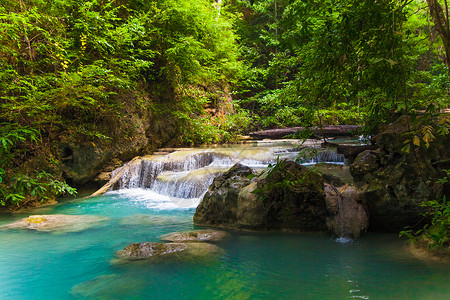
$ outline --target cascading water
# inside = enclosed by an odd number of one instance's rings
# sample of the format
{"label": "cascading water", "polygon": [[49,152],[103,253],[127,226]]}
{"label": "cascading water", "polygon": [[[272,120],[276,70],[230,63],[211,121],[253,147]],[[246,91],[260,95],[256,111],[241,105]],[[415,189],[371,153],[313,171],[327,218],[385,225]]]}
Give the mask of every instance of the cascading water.
{"label": "cascading water", "polygon": [[[125,166],[127,169],[116,184],[112,186],[113,190],[131,188],[150,188],[157,177],[164,171],[172,171],[179,172],[195,170],[209,165],[214,161],[214,155],[210,152],[201,152],[194,155],[186,156],[184,160],[178,160],[168,159],[167,155],[163,157],[144,157],[135,162]],[[114,177],[120,170],[119,168],[113,172],[112,177]]]}
{"label": "cascading water", "polygon": [[191,171],[183,172],[165,172],[156,178],[151,189],[159,194],[173,197],[188,198],[198,198],[202,196],[211,184],[215,177],[228,169],[228,167],[223,168],[203,168]]}
{"label": "cascading water", "polygon": [[318,143],[312,141],[301,146],[299,141],[281,142],[276,141],[271,143],[257,143],[220,148],[204,149],[181,149],[163,156],[159,155],[145,156],[134,160],[113,172],[112,177],[119,177],[111,186],[112,190],[130,189],[137,188],[144,189],[163,196],[173,197],[177,203],[184,199],[197,199],[188,206],[196,206],[216,176],[226,171],[237,162],[255,168],[264,168],[280,159],[297,159],[304,149],[313,149],[314,155],[304,161],[305,166],[320,162],[344,163],[344,156],[333,151],[318,148]]}
{"label": "cascading water", "polygon": [[346,243],[351,242],[353,238],[359,238],[361,232],[365,232],[369,225],[367,212],[364,205],[361,200],[361,195],[358,190],[351,186],[346,186],[338,188],[325,183],[324,188],[325,196],[328,212],[331,214],[327,221],[327,225],[338,237],[336,241],[340,243]]}

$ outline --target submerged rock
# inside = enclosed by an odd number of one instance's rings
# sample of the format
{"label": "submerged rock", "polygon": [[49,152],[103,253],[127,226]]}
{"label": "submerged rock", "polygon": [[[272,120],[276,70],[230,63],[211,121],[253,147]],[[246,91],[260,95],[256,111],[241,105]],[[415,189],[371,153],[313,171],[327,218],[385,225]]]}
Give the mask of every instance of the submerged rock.
{"label": "submerged rock", "polygon": [[450,263],[450,246],[447,245],[446,247],[442,248],[437,247],[433,249],[430,249],[430,241],[422,237],[416,242],[409,242],[407,248],[410,253],[416,258],[424,260],[437,261],[446,263]]}
{"label": "submerged rock", "polygon": [[52,215],[32,215],[26,218],[21,219],[10,224],[5,225],[0,228],[7,229],[25,229],[51,232],[77,232],[86,230],[93,227],[98,226],[110,218],[100,216],[82,215],[71,215],[56,214]]}
{"label": "submerged rock", "polygon": [[109,299],[126,298],[135,291],[143,288],[147,284],[141,277],[126,275],[108,274],[106,275],[101,275],[91,280],[73,286],[71,290],[71,294],[76,297],[94,299]]}
{"label": "submerged rock", "polygon": [[145,242],[140,243],[134,243],[117,252],[116,255],[119,259],[113,260],[113,263],[123,263],[131,261],[144,260],[173,259],[188,260],[192,258],[204,258],[219,254],[222,252],[221,248],[208,243],[167,243]]}
{"label": "submerged rock", "polygon": [[119,222],[119,224],[124,225],[139,225],[143,226],[154,225],[169,225],[187,223],[191,222],[191,217],[180,217],[169,215],[156,215],[138,214],[122,218]]}
{"label": "submerged rock", "polygon": [[177,243],[196,242],[206,242],[204,241],[212,242],[216,242],[221,240],[228,236],[228,233],[224,231],[210,230],[196,230],[198,231],[176,232],[170,233],[165,235],[161,237],[161,240],[173,242]]}

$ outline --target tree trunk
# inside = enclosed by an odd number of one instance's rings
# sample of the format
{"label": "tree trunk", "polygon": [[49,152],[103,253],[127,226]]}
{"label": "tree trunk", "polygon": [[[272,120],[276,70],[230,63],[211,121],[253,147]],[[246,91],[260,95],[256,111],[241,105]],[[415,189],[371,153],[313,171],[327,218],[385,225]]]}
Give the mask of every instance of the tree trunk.
{"label": "tree trunk", "polygon": [[435,25],[437,31],[442,38],[445,52],[445,63],[448,69],[449,75],[450,77],[450,35],[449,18],[447,0],[444,0],[445,9],[439,4],[438,0],[427,0],[427,2],[430,12],[432,18]]}
{"label": "tree trunk", "polygon": [[[331,126],[316,127],[318,126],[311,127],[312,134],[311,138],[315,138],[327,136],[327,137],[346,136],[355,136],[359,134],[360,127],[356,125],[336,125],[332,126]],[[281,139],[286,138],[299,133],[307,129],[304,127],[292,127],[288,128],[278,129],[273,129],[254,132],[249,133],[249,137],[250,136],[255,139]]]}

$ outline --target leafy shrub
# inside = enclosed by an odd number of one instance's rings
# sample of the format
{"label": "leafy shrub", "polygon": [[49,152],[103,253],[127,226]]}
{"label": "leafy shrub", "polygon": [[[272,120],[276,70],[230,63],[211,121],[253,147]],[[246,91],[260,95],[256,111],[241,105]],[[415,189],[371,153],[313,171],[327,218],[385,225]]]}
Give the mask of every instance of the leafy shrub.
{"label": "leafy shrub", "polygon": [[21,151],[24,151],[24,147],[18,147],[20,143],[38,143],[38,132],[34,129],[26,127],[22,127],[17,124],[2,124],[0,131],[0,205],[19,205],[23,202],[37,200],[41,202],[57,196],[67,194],[76,195],[77,191],[65,182],[56,179],[50,174],[43,171],[39,172],[32,176],[21,174],[10,175],[7,170],[11,167],[16,156],[21,154]]}

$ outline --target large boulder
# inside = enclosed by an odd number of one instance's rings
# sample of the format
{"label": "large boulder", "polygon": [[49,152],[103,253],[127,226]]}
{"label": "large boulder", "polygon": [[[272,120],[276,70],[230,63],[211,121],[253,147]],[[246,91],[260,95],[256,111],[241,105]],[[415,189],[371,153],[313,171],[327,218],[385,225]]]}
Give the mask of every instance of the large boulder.
{"label": "large boulder", "polygon": [[[243,208],[241,207],[238,210],[238,205],[241,206],[238,200],[239,195],[244,188],[250,184],[250,176],[256,176],[255,172],[250,168],[237,163],[230,170],[215,178],[204,198],[197,208],[194,217],[194,224],[198,225],[232,227],[241,227],[237,224],[243,221],[238,219],[237,216],[242,213]],[[250,200],[250,202],[255,203],[255,201]]]}
{"label": "large boulder", "polygon": [[[449,157],[450,153],[450,135],[440,136],[435,133],[435,139],[427,148],[422,140],[422,147],[412,145],[409,152],[404,150],[405,145],[412,144],[413,134],[412,130],[414,126],[409,117],[401,117],[394,123],[388,126],[374,138],[379,148],[378,150],[367,150],[360,153],[350,167],[350,171],[354,179],[356,185],[364,189],[364,200],[369,209],[372,227],[385,230],[397,232],[408,225],[417,225],[423,218],[421,213],[425,212],[425,208],[420,204],[426,201],[436,199],[441,199],[449,187],[435,182],[443,176],[442,169],[450,169]],[[421,132],[424,127],[425,126],[416,126],[416,132]],[[421,141],[416,138],[416,143]]]}
{"label": "large boulder", "polygon": [[[278,229],[300,231],[328,231],[327,222],[336,215],[339,215],[337,211],[330,212],[328,207],[324,189],[324,178],[319,174],[292,161],[281,161],[273,168],[260,177],[250,168],[239,164],[234,166],[227,172],[216,178],[195,212],[194,221],[195,225],[211,226],[242,229],[265,230]],[[360,225],[361,230],[365,230],[366,226]],[[359,232],[351,235],[357,237]],[[329,228],[334,230],[334,226]]]}
{"label": "large boulder", "polygon": [[164,244],[166,243],[146,242],[136,243],[130,245],[126,247],[122,250],[118,251],[117,256],[122,257],[126,257],[127,259],[134,260],[145,259],[150,258],[156,256],[161,256],[183,251],[187,250],[186,249],[186,245],[178,243],[170,243]]}

